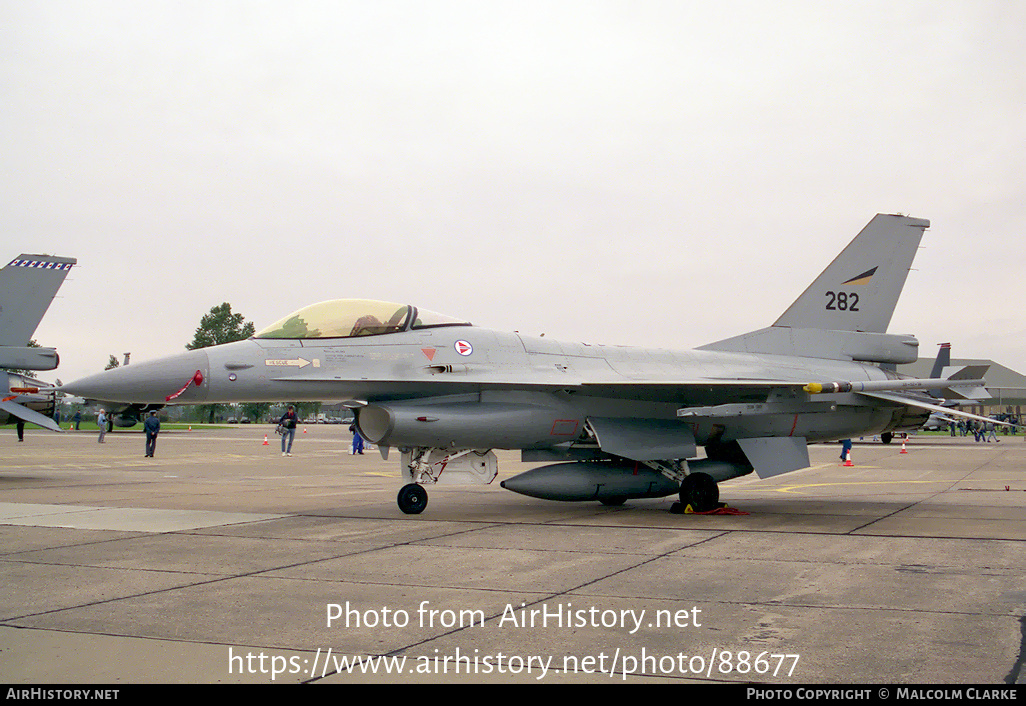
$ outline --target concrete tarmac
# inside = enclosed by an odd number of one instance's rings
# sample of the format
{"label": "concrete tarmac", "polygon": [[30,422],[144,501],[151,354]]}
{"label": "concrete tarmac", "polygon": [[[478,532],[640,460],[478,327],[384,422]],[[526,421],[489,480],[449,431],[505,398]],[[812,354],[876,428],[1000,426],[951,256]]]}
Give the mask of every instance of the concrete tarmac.
{"label": "concrete tarmac", "polygon": [[119,429],[97,445],[95,433],[30,430],[18,444],[12,426],[0,430],[0,679],[7,683],[603,683],[678,682],[1022,684],[1026,624],[1026,444],[1020,435],[986,445],[948,437],[913,438],[902,455],[900,443],[855,442],[852,468],[841,467],[838,444],[811,446],[812,468],[766,480],[744,478],[721,484],[721,498],[747,515],[694,516],[669,513],[673,498],[629,502],[619,508],[531,499],[500,489],[498,481],[527,469],[516,452],[499,452],[500,476],[491,486],[433,487],[425,513],[410,517],[397,510],[398,453],[385,462],[376,451],[350,456],[346,426],[301,426],[291,457],[282,457],[272,426],[161,433],[155,458],[144,458],[143,434]]}

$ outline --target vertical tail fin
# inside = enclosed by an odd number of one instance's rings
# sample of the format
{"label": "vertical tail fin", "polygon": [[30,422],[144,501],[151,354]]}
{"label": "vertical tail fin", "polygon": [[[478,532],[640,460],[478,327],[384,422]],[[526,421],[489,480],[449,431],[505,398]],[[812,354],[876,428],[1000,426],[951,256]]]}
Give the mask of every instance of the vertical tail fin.
{"label": "vertical tail fin", "polygon": [[78,261],[73,258],[23,254],[0,270],[0,345],[20,347],[26,346],[71,268]]}
{"label": "vertical tail fin", "polygon": [[[937,356],[930,374],[930,378],[941,378],[945,368],[950,367],[950,355],[951,343],[941,343]],[[935,389],[928,391],[932,396],[940,398],[945,396],[943,389]]]}
{"label": "vertical tail fin", "polygon": [[882,333],[886,331],[924,231],[929,225],[929,221],[897,215],[878,214],[866,226],[773,325],[779,327],[804,328]]}
{"label": "vertical tail fin", "polygon": [[951,343],[941,343],[939,351],[929,378],[940,378],[944,367],[950,367],[950,355]]}
{"label": "vertical tail fin", "polygon": [[704,346],[699,349],[784,355],[893,364],[914,362],[918,356],[918,342],[914,337],[885,334],[928,221],[904,216],[878,214],[867,225],[772,326]]}

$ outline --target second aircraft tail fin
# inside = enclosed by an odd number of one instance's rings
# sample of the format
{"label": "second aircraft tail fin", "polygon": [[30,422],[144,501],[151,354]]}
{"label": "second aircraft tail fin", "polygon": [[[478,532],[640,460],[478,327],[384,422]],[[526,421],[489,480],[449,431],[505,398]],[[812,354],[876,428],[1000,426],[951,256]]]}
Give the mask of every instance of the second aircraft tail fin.
{"label": "second aircraft tail fin", "polygon": [[0,345],[22,347],[26,346],[71,268],[77,262],[75,258],[22,254],[0,270]]}
{"label": "second aircraft tail fin", "polygon": [[951,343],[941,343],[935,362],[930,375],[931,378],[938,378],[942,377],[942,373],[946,367],[951,367],[950,356]]}

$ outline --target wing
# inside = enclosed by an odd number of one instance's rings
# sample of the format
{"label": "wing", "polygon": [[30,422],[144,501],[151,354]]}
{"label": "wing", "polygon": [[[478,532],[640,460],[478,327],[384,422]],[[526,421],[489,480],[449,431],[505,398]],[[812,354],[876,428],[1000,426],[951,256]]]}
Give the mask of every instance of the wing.
{"label": "wing", "polygon": [[54,420],[40,413],[30,409],[10,399],[0,400],[0,409],[13,416],[51,430],[61,432],[63,431]]}

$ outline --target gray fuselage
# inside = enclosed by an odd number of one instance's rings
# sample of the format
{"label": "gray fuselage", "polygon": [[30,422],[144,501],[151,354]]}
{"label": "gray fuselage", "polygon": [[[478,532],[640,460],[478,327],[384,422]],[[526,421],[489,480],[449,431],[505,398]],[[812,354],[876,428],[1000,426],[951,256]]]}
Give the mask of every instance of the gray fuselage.
{"label": "gray fuselage", "polygon": [[[492,415],[449,443],[482,448],[539,448],[574,441],[589,417],[679,420],[692,428],[697,444],[763,436],[794,436],[817,442],[905,427],[906,408],[879,406],[849,393],[811,396],[799,391],[782,394],[774,383],[843,380],[885,380],[888,375],[875,365],[823,359],[699,350],[678,351],[562,342],[466,326],[444,326],[356,338],[304,340],[255,338],[111,370],[67,385],[66,392],[95,399],[138,404],[186,404],[257,401],[348,401],[355,407],[386,403],[393,409],[455,409],[468,404]],[[765,405],[762,413],[742,415],[707,407],[735,404]],[[423,438],[394,437],[391,445],[436,445],[434,431]],[[521,416],[504,430],[503,419],[519,410]],[[689,408],[700,408],[695,415],[678,416]]]}

